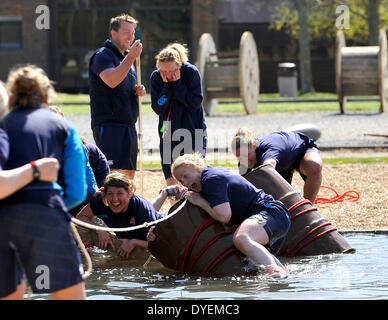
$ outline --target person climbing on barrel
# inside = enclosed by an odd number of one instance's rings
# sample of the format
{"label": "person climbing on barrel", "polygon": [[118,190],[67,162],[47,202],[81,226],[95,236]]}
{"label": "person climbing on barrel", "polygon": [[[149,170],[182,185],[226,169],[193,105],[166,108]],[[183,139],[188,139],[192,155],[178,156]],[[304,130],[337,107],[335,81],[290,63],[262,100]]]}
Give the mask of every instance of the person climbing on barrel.
{"label": "person climbing on barrel", "polygon": [[295,169],[299,172],[304,181],[304,197],[314,203],[322,181],[322,160],[319,153],[318,148],[314,141],[302,134],[297,132],[275,132],[255,139],[249,129],[245,127],[241,127],[234,134],[231,145],[232,151],[239,161],[239,168],[242,175],[261,165],[269,164],[275,168],[283,178],[291,184],[293,175]]}
{"label": "person climbing on barrel", "polygon": [[160,140],[160,152],[162,163],[162,168],[167,186],[177,184],[171,173],[171,164],[177,156],[187,153],[198,152],[205,156],[207,140],[205,117],[202,103],[203,99],[200,74],[198,70],[195,66],[188,62],[188,50],[181,44],[177,43],[173,43],[161,50],[156,57],[156,64],[157,70],[153,71],[150,78],[150,82],[151,104],[152,108],[159,117],[158,131]]}
{"label": "person climbing on barrel", "polygon": [[[109,173],[104,182],[102,194],[96,196],[91,198],[89,203],[80,211],[76,217],[81,220],[93,224],[100,224],[106,227],[117,228],[126,228],[157,220],[163,218],[164,214],[158,213],[166,198],[179,194],[178,186],[171,186],[161,191],[158,197],[152,203],[146,199],[135,194],[135,187],[132,181],[124,174],[117,172]],[[122,257],[128,257],[135,247],[147,249],[148,245],[146,239],[147,230],[144,228],[125,232],[119,232],[115,235],[106,231],[98,231],[99,245],[100,249],[107,249],[109,245]],[[121,246],[117,249],[112,240],[114,238],[121,240]]]}
{"label": "person climbing on barrel", "polygon": [[[194,154],[190,155],[186,154],[177,158],[171,166],[172,174],[178,182],[189,189],[184,196],[188,201],[204,210],[214,219],[223,223],[233,222],[239,225],[233,236],[233,243],[237,249],[252,259],[258,267],[264,266],[271,276],[285,276],[287,273],[285,269],[275,257],[284,242],[290,226],[290,220],[287,208],[279,201],[275,201],[273,197],[262,190],[255,187],[244,178],[223,168],[205,165],[204,161],[200,155]],[[155,240],[155,235],[151,230],[146,239],[150,241]]]}

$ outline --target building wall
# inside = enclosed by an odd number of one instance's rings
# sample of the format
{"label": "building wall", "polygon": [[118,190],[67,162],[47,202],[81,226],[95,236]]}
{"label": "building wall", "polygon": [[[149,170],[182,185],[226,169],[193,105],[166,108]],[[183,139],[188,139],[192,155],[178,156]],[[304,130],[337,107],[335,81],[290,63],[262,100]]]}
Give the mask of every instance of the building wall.
{"label": "building wall", "polygon": [[33,63],[41,67],[49,73],[49,52],[48,48],[49,44],[49,36],[50,30],[40,30],[36,28],[35,23],[38,16],[35,12],[38,5],[48,5],[49,0],[2,0],[0,3],[0,17],[11,17],[20,16],[22,19],[22,31],[21,36],[22,44],[21,48],[10,49],[0,48],[0,80],[5,81],[9,72],[10,68],[17,64]]}

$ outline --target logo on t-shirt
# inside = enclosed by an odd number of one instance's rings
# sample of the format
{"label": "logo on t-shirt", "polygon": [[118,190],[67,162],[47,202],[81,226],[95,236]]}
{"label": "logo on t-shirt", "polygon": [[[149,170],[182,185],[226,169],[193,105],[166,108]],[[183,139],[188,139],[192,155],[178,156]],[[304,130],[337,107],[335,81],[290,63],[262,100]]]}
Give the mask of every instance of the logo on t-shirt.
{"label": "logo on t-shirt", "polygon": [[163,96],[158,99],[158,105],[161,106],[168,100],[165,96],[164,94]]}
{"label": "logo on t-shirt", "polygon": [[131,217],[130,220],[130,225],[136,225],[136,221],[134,217]]}

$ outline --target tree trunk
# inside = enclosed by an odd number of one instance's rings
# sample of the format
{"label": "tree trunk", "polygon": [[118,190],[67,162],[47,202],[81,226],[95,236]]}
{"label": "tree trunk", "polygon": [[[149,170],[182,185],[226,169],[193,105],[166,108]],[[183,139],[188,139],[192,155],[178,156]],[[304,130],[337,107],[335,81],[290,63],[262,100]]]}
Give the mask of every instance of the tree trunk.
{"label": "tree trunk", "polygon": [[376,46],[378,45],[379,37],[379,4],[380,0],[370,0],[368,6],[368,17],[369,37],[369,46]]}
{"label": "tree trunk", "polygon": [[308,25],[308,15],[307,2],[304,0],[295,0],[295,4],[298,12],[299,34],[299,54],[300,74],[301,84],[300,93],[305,93],[314,91],[312,77],[311,61],[310,50],[310,45]]}

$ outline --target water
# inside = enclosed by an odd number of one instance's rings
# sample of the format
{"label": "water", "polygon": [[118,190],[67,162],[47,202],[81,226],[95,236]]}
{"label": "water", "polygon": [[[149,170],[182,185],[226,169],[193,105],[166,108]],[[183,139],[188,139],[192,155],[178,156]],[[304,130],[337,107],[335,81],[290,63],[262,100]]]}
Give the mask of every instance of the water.
{"label": "water", "polygon": [[[388,299],[388,236],[383,234],[363,233],[352,233],[344,235],[348,242],[357,250],[355,254],[338,254],[280,259],[290,273],[286,279],[274,280],[265,275],[237,277],[212,278],[200,277],[188,277],[175,274],[164,268],[156,261],[152,262],[146,267],[140,266],[128,266],[126,262],[121,261],[104,251],[94,252],[93,257],[94,269],[92,275],[86,280],[87,298],[91,300],[114,300],[143,299],[152,300],[209,299],[225,300],[242,299],[250,300],[255,299],[285,299],[289,300],[296,299],[342,300],[363,299]],[[46,296],[32,295],[32,299],[48,298]]]}

